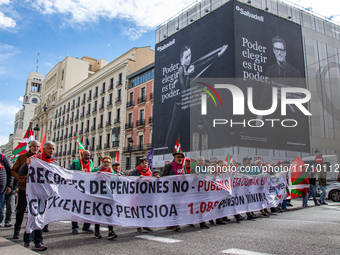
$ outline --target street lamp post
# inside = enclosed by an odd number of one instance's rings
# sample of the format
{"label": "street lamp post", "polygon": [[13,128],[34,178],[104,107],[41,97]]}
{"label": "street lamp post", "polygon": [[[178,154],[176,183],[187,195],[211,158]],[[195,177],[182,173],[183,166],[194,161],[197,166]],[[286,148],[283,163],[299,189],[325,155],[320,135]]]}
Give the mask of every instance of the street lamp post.
{"label": "street lamp post", "polygon": [[202,144],[202,139],[201,134],[203,127],[204,127],[202,118],[200,118],[197,124],[197,126],[199,130],[199,146],[200,144],[199,148],[200,152],[200,156],[202,156],[202,151],[201,151],[203,143]]}
{"label": "street lamp post", "polygon": [[130,155],[129,163],[129,167],[131,170],[132,162],[132,157],[131,159],[132,149],[133,142],[132,138],[130,138],[128,143]]}
{"label": "street lamp post", "polygon": [[33,129],[35,132],[35,136],[37,140],[38,133],[40,130],[39,126],[38,125],[37,123],[36,125]]}

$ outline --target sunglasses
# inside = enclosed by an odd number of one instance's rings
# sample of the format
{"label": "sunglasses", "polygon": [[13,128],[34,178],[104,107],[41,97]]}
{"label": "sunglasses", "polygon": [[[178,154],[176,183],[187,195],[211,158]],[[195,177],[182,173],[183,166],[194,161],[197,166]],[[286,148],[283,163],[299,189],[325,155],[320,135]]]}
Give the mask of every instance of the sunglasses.
{"label": "sunglasses", "polygon": [[110,163],[112,162],[107,161],[103,161],[103,163],[111,164]]}

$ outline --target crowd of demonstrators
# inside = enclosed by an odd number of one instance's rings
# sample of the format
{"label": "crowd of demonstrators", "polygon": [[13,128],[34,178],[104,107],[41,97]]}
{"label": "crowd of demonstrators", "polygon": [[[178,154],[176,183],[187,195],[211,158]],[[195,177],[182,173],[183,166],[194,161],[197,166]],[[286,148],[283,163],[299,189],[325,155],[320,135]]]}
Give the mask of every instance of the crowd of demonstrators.
{"label": "crowd of demonstrators", "polygon": [[[1,227],[4,216],[4,212],[5,198],[12,192],[13,188],[13,178],[11,175],[11,165],[9,160],[5,155],[1,154],[0,155],[0,225]],[[6,218],[5,223],[6,221],[8,225],[8,218],[6,213]],[[7,210],[8,212],[8,207]]]}
{"label": "crowd of demonstrators", "polygon": [[[113,170],[111,167],[112,159],[110,156],[104,156],[102,159],[102,165],[97,168],[99,169],[93,169],[92,172],[95,172],[99,174],[104,172],[105,173],[117,174],[117,169]],[[109,225],[108,228],[109,231],[108,236],[108,240],[113,240],[111,239],[117,238],[117,236],[114,231],[112,225]],[[102,237],[100,233],[100,224],[95,224],[95,230],[94,234],[95,238],[99,239],[102,238]],[[115,162],[115,164],[114,164],[116,168],[119,166],[119,163]]]}
{"label": "crowd of demonstrators", "polygon": [[[94,169],[94,164],[91,159],[91,155],[89,151],[87,150],[84,150],[80,159],[73,160],[71,166],[70,165],[70,170],[74,170],[88,172],[93,172],[95,168]],[[93,233],[93,231],[94,230],[90,229],[91,224],[89,223],[83,223],[83,226],[82,231],[88,233]],[[78,222],[72,222],[72,233],[74,234],[78,234],[78,230],[79,226],[78,227]]]}
{"label": "crowd of demonstrators", "polygon": [[[1,224],[3,217],[4,197],[13,195],[16,189],[15,180],[18,185],[18,201],[16,213],[16,219],[13,238],[18,240],[25,210],[27,205],[26,198],[26,184],[28,169],[33,157],[44,161],[48,163],[58,165],[54,158],[55,146],[53,142],[46,142],[43,147],[43,151],[39,154],[40,143],[34,139],[29,145],[29,152],[19,156],[12,168],[8,159],[3,155],[0,156],[0,212]],[[235,174],[233,168],[233,164],[229,163],[225,169],[224,161],[218,160],[214,166],[214,171],[210,171],[211,162],[202,157],[198,157],[196,165],[191,169],[192,158],[184,158],[184,154],[176,151],[173,155],[173,160],[163,167],[162,176],[193,174],[213,174],[217,175],[221,173],[227,172]],[[121,175],[118,168],[121,165],[117,162],[112,162],[112,158],[108,156],[102,157],[102,163],[96,170],[91,159],[91,155],[89,151],[85,150],[82,154],[80,159],[73,160],[69,170],[80,171],[99,174],[106,173]],[[256,160],[253,168],[250,163],[252,158],[248,157],[244,157],[241,165],[236,169],[236,173],[240,173],[254,176],[266,172],[271,175],[283,170],[283,166],[284,162],[280,161],[276,163],[268,164],[265,172],[261,160]],[[310,186],[308,194],[303,200],[303,206],[307,208],[309,196],[313,197],[315,205],[325,204],[326,186],[327,165],[324,163],[322,171],[318,173],[318,179],[320,188],[323,192],[318,203],[315,192],[316,184],[316,171],[315,167],[309,174]],[[24,232],[24,246],[30,249],[32,241],[34,237],[34,250],[42,251],[48,249],[43,243],[42,230],[37,229],[29,233]],[[160,172],[156,170],[151,171],[146,158],[141,158],[135,170],[130,170],[130,175],[141,178],[146,177],[153,177],[160,178]],[[282,203],[276,208],[271,208],[272,212],[279,212],[290,211],[286,208],[288,200],[284,199]],[[107,238],[110,240],[118,237],[110,224],[108,227],[109,233]],[[98,239],[102,237],[100,233],[100,224],[95,224],[94,237]],[[151,233],[154,231],[148,227],[137,228],[138,233]],[[87,233],[94,233],[90,228],[91,223],[84,223],[83,227],[83,231]],[[227,221],[231,221],[226,217],[216,219],[216,224],[224,225]],[[78,222],[72,222],[72,234],[78,234]],[[252,212],[246,212],[247,219],[251,220],[258,217]],[[261,210],[262,217],[269,217],[269,211],[266,209]],[[209,226],[204,222],[200,222],[200,228],[209,230]],[[234,215],[237,223],[244,219],[240,214]],[[180,226],[166,227],[175,231],[180,231]],[[5,220],[6,224],[11,222],[10,215]],[[214,220],[209,220],[210,224],[215,225]],[[11,211],[11,206],[7,206],[7,210]],[[48,224],[43,228],[48,230]],[[193,223],[188,225],[194,227]]]}

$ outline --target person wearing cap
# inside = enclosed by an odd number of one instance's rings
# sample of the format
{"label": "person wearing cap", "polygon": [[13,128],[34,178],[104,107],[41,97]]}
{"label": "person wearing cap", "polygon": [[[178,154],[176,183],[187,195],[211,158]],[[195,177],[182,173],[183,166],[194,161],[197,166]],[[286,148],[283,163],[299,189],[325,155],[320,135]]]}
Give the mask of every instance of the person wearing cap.
{"label": "person wearing cap", "polygon": [[112,163],[112,168],[113,174],[118,174],[120,177],[121,174],[119,170],[120,163],[115,161],[115,162]]}
{"label": "person wearing cap", "polygon": [[[99,169],[95,169],[91,172],[95,172],[99,174],[107,172],[105,173],[117,174],[111,167],[112,158],[109,156],[104,156],[102,159],[102,165],[97,168]],[[113,240],[111,239],[117,238],[117,236],[114,231],[112,226],[109,225],[108,228],[109,231],[108,236],[108,240]],[[101,239],[102,237],[100,233],[100,224],[95,224],[95,228],[94,237],[97,239]]]}
{"label": "person wearing cap", "polygon": [[[71,165],[70,166],[70,170],[82,171],[86,172],[90,172],[94,170],[94,165],[91,159],[90,160],[91,155],[90,151],[86,150],[84,150],[80,159],[73,160]],[[93,233],[93,231],[94,230],[90,229],[91,224],[89,223],[84,223],[83,226],[82,231],[88,233]],[[72,222],[72,234],[78,234],[78,230],[79,226],[78,227],[78,222]]]}
{"label": "person wearing cap", "polygon": [[159,170],[153,170],[153,172],[152,176],[155,177],[159,178],[160,176]]}
{"label": "person wearing cap", "polygon": [[[139,165],[137,166],[135,170],[132,171],[131,176],[138,176],[141,178],[143,178],[145,176],[151,177],[152,175],[152,173],[149,167],[148,166],[148,162],[146,158],[141,158],[139,161]],[[153,231],[151,228],[147,227],[139,228],[141,227],[137,228],[137,232],[139,233],[143,233],[143,230],[148,233],[152,233]]]}
{"label": "person wearing cap", "polygon": [[191,159],[187,157],[185,157],[184,162],[184,166],[185,172],[184,170],[185,174],[190,174],[191,170]]}
{"label": "person wearing cap", "polygon": [[[171,155],[173,155],[173,161],[164,166],[162,176],[179,175],[183,175],[184,173],[184,169],[182,161],[184,154],[180,152],[175,152]],[[167,227],[167,229],[172,229],[176,232],[178,232],[180,230],[180,226],[169,226],[171,227]]]}

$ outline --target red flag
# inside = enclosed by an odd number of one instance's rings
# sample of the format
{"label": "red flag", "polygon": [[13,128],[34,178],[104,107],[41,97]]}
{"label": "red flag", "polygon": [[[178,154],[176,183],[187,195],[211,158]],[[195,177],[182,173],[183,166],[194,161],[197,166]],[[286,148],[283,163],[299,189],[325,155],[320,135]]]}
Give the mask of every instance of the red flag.
{"label": "red flag", "polygon": [[43,146],[46,141],[46,131],[42,139],[41,144],[40,151],[43,152]]}
{"label": "red flag", "polygon": [[181,148],[180,139],[179,134],[175,145],[174,152],[177,153],[175,152],[179,153],[183,153]]}
{"label": "red flag", "polygon": [[290,195],[290,199],[292,199],[298,196],[300,196],[304,197],[307,195],[309,188],[309,172],[301,158],[298,156],[292,163],[290,166],[288,174],[288,189],[290,193],[286,195],[288,196]]}
{"label": "red flag", "polygon": [[83,134],[81,138],[81,142],[83,145]]}
{"label": "red flag", "polygon": [[[119,159],[119,155],[118,150],[116,151],[115,162],[116,162],[120,163]],[[120,173],[120,164],[118,167],[118,173]]]}

